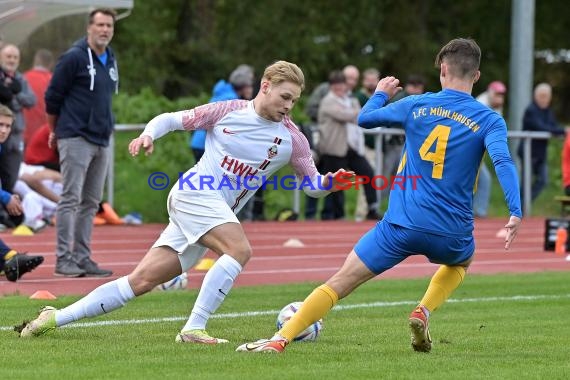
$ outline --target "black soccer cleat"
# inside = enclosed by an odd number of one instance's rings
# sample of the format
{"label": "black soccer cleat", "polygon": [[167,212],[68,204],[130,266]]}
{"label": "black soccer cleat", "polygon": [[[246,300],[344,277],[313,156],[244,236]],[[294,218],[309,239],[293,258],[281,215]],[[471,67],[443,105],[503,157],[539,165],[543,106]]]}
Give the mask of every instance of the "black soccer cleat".
{"label": "black soccer cleat", "polygon": [[21,278],[24,274],[29,272],[33,270],[45,261],[43,256],[32,256],[20,253],[18,253],[7,261],[4,266],[4,271],[6,278],[10,281],[15,282]]}

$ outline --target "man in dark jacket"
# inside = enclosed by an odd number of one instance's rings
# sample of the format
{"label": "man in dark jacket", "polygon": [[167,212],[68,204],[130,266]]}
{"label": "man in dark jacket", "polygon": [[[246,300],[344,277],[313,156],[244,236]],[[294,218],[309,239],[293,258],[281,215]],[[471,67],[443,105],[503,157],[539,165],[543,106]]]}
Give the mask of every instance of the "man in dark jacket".
{"label": "man in dark jacket", "polygon": [[[540,83],[534,88],[533,102],[526,108],[523,119],[523,130],[549,132],[556,136],[561,136],[565,135],[565,130],[558,126],[550,106],[552,98],[552,89],[550,85],[546,83]],[[542,191],[546,185],[548,180],[547,161],[547,156],[548,140],[544,139],[533,139],[531,143],[531,174],[534,178],[532,182],[531,193],[531,200],[534,201]],[[523,144],[521,143],[518,149],[518,155],[522,162],[524,158]],[[521,186],[521,199],[524,199],[522,192],[525,186]],[[524,171],[521,176],[521,180],[524,179]]]}
{"label": "man in dark jacket", "polygon": [[66,52],[59,59],[45,97],[48,122],[52,129],[49,139],[50,147],[57,143],[63,180],[63,190],[56,214],[57,237],[55,274],[68,277],[90,276],[105,277],[112,275],[112,271],[99,268],[91,258],[90,244],[94,217],[102,196],[105,178],[110,157],[109,140],[114,127],[114,118],[111,107],[112,95],[118,90],[118,72],[117,65],[113,52],[108,45],[113,37],[116,14],[113,9],[95,9],[90,14],[86,37],[78,41]]}
{"label": "man in dark jacket", "polygon": [[18,70],[20,62],[20,51],[17,46],[11,44],[7,44],[0,49],[0,103],[11,109],[14,115],[14,122],[11,133],[7,140],[3,143],[3,154],[0,155],[0,179],[5,190],[12,191],[18,177],[19,168],[23,157],[23,133],[25,126],[23,114],[23,109],[32,107],[36,102],[36,97],[25,78]]}

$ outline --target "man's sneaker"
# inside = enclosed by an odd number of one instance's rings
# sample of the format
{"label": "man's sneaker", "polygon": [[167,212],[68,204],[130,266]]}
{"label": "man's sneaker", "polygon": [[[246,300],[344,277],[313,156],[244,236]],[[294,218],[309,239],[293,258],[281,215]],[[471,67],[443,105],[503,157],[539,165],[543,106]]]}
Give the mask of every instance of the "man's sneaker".
{"label": "man's sneaker", "polygon": [[409,324],[411,332],[411,345],[415,351],[426,352],[430,352],[432,346],[432,342],[430,334],[429,329],[428,319],[419,305],[410,315],[409,320]]}
{"label": "man's sneaker", "polygon": [[211,337],[205,330],[188,330],[186,331],[182,331],[178,333],[175,339],[175,342],[180,343],[189,343],[210,344],[212,345],[217,344],[228,343],[228,340],[224,339]]}
{"label": "man's sneaker", "polygon": [[31,271],[40,265],[44,260],[44,256],[34,256],[18,253],[8,260],[5,264],[3,270],[7,280],[14,282],[21,278],[24,274]]}
{"label": "man's sneaker", "polygon": [[58,310],[53,307],[47,306],[40,310],[38,317],[34,320],[30,322],[24,322],[22,326],[16,326],[15,330],[20,332],[20,337],[24,338],[29,337],[37,337],[45,334],[53,330],[57,327],[55,317],[55,312]]}
{"label": "man's sneaker", "polygon": [[98,264],[89,258],[88,258],[79,263],[79,268],[85,271],[85,276],[90,277],[109,277],[114,273],[110,270],[108,270],[99,268]]}
{"label": "man's sneaker", "polygon": [[279,353],[283,352],[285,348],[289,342],[283,338],[278,339],[272,339],[270,340],[266,339],[262,339],[254,342],[243,344],[236,348],[236,351],[241,352],[258,352]]}
{"label": "man's sneaker", "polygon": [[58,258],[56,263],[55,270],[55,276],[72,277],[81,277],[85,275],[86,271],[78,266],[72,258],[64,257],[62,258]]}

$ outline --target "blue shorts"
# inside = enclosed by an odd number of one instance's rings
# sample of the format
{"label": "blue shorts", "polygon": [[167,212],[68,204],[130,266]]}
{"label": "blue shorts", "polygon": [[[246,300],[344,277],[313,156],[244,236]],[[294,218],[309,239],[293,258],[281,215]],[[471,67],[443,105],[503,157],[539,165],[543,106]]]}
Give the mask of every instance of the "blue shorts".
{"label": "blue shorts", "polygon": [[410,229],[384,221],[380,221],[358,241],[354,248],[357,255],[373,273],[379,274],[393,267],[411,255],[424,255],[433,263],[449,265],[456,265],[470,259],[474,252],[475,246],[473,236],[461,237],[449,237]]}

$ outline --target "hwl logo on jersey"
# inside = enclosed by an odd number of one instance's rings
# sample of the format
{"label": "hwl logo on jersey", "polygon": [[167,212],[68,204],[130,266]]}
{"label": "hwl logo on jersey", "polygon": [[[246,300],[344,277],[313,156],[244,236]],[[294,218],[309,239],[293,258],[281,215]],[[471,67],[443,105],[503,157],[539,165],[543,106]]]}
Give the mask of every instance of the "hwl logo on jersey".
{"label": "hwl logo on jersey", "polygon": [[258,169],[254,169],[254,168],[236,159],[225,156],[220,166],[231,172],[240,176],[254,176],[258,173]]}

